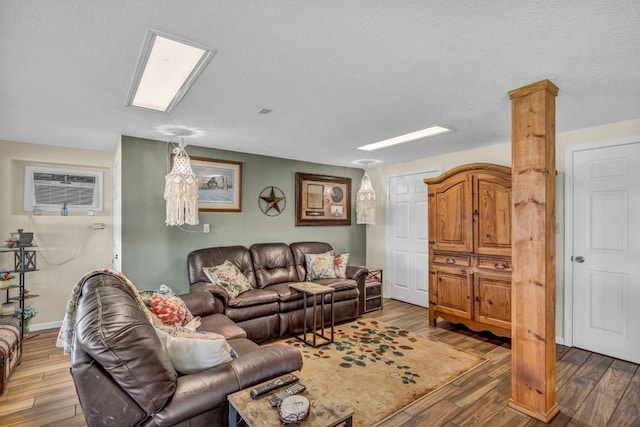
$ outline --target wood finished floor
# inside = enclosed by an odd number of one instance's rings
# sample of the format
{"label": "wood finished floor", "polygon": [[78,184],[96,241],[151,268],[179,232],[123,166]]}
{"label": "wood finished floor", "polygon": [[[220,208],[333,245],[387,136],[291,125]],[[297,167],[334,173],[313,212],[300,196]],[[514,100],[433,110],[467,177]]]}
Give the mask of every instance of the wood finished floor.
{"label": "wood finished floor", "polygon": [[[508,340],[497,338],[489,334],[478,334],[441,322],[442,327],[433,328],[428,325],[426,309],[395,301],[385,300],[385,309],[365,315],[409,330],[427,337],[453,345],[481,355],[489,359],[488,363],[410,405],[390,419],[383,423],[382,427],[405,426],[542,426],[546,425],[506,407],[510,396],[510,345]],[[638,365],[579,349],[557,346],[557,400],[562,410],[549,425],[554,426],[608,426],[613,427],[640,426],[640,372]],[[24,341],[24,351],[22,363],[10,379],[4,395],[0,396],[0,426],[57,426],[72,427],[85,425],[82,413],[68,369],[69,360],[55,344],[57,330],[35,332]]]}

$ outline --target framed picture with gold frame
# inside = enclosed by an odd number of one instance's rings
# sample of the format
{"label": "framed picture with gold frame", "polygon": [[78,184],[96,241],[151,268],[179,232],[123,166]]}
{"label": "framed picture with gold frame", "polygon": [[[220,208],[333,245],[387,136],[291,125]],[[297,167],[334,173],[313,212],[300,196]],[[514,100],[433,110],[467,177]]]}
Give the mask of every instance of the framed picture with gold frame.
{"label": "framed picture with gold frame", "polygon": [[351,225],[351,178],[311,174],[296,172],[296,226],[314,225],[320,226]]}
{"label": "framed picture with gold frame", "polygon": [[[192,170],[198,177],[199,194],[198,207],[198,211],[231,212],[241,212],[242,188],[242,163],[238,162],[197,157],[190,156]],[[174,156],[172,154],[172,166]]]}

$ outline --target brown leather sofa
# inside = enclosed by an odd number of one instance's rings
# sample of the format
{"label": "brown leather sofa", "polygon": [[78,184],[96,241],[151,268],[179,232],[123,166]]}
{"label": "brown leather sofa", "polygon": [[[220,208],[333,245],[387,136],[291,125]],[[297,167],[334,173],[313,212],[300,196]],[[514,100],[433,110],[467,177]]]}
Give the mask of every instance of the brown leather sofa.
{"label": "brown leather sofa", "polygon": [[[289,336],[293,332],[299,332],[303,327],[304,312],[302,293],[290,288],[290,283],[306,281],[305,254],[318,254],[333,250],[330,244],[322,242],[296,242],[288,245],[284,243],[265,243],[253,244],[248,248],[241,246],[214,247],[195,250],[188,255],[187,268],[191,292],[208,291],[216,297],[216,312],[224,314],[248,332],[248,338],[258,343]],[[334,288],[334,306],[336,323],[357,318],[361,313],[364,306],[364,282],[368,271],[365,267],[347,266],[346,278],[319,279],[314,281]],[[243,293],[234,299],[230,299],[222,287],[210,282],[202,269],[222,264],[226,260],[232,261],[247,278],[254,289]],[[325,308],[325,320],[330,321],[328,303]],[[331,296],[325,295],[327,303]]]}
{"label": "brown leather sofa", "polygon": [[210,292],[192,293],[182,296],[193,315],[203,316],[201,330],[210,330],[225,335],[238,357],[232,361],[198,373],[183,375],[176,373],[153,328],[143,313],[130,289],[118,277],[102,273],[97,273],[85,279],[77,305],[75,328],[75,341],[72,353],[71,372],[86,421],[88,426],[222,426],[228,423],[228,411],[227,394],[302,368],[302,359],[299,350],[285,344],[273,345],[262,348],[246,338],[245,332],[222,314],[206,315],[214,311],[214,299]]}

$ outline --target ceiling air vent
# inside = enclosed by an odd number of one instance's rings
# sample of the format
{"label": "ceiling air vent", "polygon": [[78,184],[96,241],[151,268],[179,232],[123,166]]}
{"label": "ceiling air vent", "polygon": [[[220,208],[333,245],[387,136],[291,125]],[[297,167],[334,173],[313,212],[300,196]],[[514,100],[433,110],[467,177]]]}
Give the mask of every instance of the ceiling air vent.
{"label": "ceiling air vent", "polygon": [[52,211],[59,210],[66,203],[69,211],[85,211],[89,210],[102,211],[102,172],[81,170],[31,166],[25,166],[25,175],[24,208],[28,212],[36,207],[44,211]]}

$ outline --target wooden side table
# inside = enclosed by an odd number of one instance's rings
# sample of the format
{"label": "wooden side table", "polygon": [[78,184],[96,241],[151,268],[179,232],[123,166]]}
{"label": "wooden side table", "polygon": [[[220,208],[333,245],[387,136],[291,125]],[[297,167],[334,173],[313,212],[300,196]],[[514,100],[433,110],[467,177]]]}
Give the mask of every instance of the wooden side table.
{"label": "wooden side table", "polygon": [[365,306],[363,311],[364,313],[377,310],[382,309],[383,305],[383,270],[379,268],[370,268],[368,271],[364,286],[365,294],[364,300]]}
{"label": "wooden side table", "polygon": [[[331,427],[341,425],[348,427],[352,426],[353,409],[335,400],[330,393],[314,384],[303,372],[297,371],[291,373],[298,377],[301,384],[305,385],[306,390],[300,394],[309,399],[310,405],[309,417],[301,424],[307,427]],[[269,400],[273,395],[287,388],[286,386],[265,394],[253,400],[250,396],[250,390],[256,386],[230,394],[227,398],[229,402],[229,427],[236,427],[242,424],[242,420],[249,427],[270,427],[282,425],[278,415],[277,409],[271,407]]]}
{"label": "wooden side table", "polygon": [[[293,334],[293,336],[308,345],[315,348],[329,344],[334,342],[334,288],[327,286],[311,282],[299,282],[288,285],[292,288],[303,293],[304,308],[303,329],[303,334]],[[330,338],[325,335],[325,294],[330,293]],[[311,341],[307,339],[307,333],[308,318],[307,301],[310,296],[313,300],[312,319],[311,331],[312,337]],[[317,305],[317,296],[320,296],[320,301],[321,316],[320,328],[318,328],[316,315]],[[319,338],[324,342],[317,343]]]}

